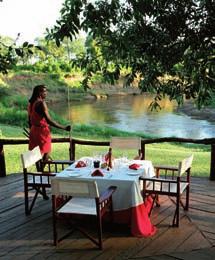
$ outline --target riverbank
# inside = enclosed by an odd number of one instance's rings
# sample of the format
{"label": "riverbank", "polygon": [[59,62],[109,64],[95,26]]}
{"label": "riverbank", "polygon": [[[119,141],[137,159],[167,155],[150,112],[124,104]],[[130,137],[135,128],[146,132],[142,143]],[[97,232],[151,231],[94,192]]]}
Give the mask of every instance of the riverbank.
{"label": "riverbank", "polygon": [[137,95],[141,94],[141,90],[135,85],[129,86],[124,86],[122,79],[121,81],[114,85],[107,84],[101,83],[103,84],[92,85],[91,90],[90,88],[89,93],[92,97],[93,96],[98,99],[103,98],[107,98],[112,96],[121,95]]}
{"label": "riverbank", "polygon": [[183,113],[186,115],[190,116],[192,118],[200,120],[206,120],[210,122],[215,122],[215,109],[213,108],[203,108],[200,110],[195,107],[192,101],[186,101],[183,106],[178,108],[178,112]]}
{"label": "riverbank", "polygon": [[75,101],[99,99],[107,99],[110,97],[116,96],[135,95],[140,95],[141,93],[140,89],[136,88],[138,87],[133,87],[127,86],[129,87],[118,86],[108,85],[102,84],[102,85],[95,87],[92,88],[85,93],[81,96],[73,93],[69,94],[69,98],[71,101]]}
{"label": "riverbank", "polygon": [[48,98],[50,103],[66,101],[69,97],[70,100],[77,100],[94,99],[107,98],[114,95],[136,95],[140,94],[140,90],[135,83],[131,86],[126,86],[123,78],[117,81],[115,85],[99,82],[95,82],[90,84],[90,88],[85,91],[81,86],[80,82],[84,79],[78,75],[76,75],[70,78],[64,77],[59,77],[55,75],[43,73],[37,73],[26,71],[20,71],[18,72],[12,72],[7,75],[0,75],[0,102],[4,101],[4,98],[8,96],[12,97],[20,96],[28,99],[32,93],[33,87],[37,85],[42,84],[46,85],[48,89]]}
{"label": "riverbank", "polygon": [[[136,86],[128,87],[123,87],[122,85],[110,86],[112,85],[103,84],[103,85],[95,87],[93,90],[93,95],[91,92],[88,98],[90,98],[94,97],[98,99],[103,98],[107,98],[116,95],[140,95],[141,93],[140,89]],[[186,100],[183,105],[184,106],[178,107],[177,111],[186,115],[194,119],[210,121],[208,122],[215,122],[215,108],[205,107],[207,108],[201,108],[200,110],[195,106],[193,101],[187,100],[189,101]]]}
{"label": "riverbank", "polygon": [[[140,91],[137,85],[129,86],[125,86],[122,78],[117,84],[113,85],[99,82],[92,84],[91,88],[86,91],[79,87],[75,86],[75,79],[63,79],[57,78],[52,75],[41,73],[20,72],[1,77],[0,85],[0,102],[1,108],[0,123],[27,127],[26,120],[26,109],[28,100],[32,92],[33,85],[44,84],[48,86],[48,92],[47,103],[52,107],[64,103],[68,104],[74,101],[82,102],[84,100],[109,99],[113,96],[140,95]],[[211,122],[215,122],[215,109],[211,108],[204,108],[199,110],[193,106],[192,102],[186,100],[185,103],[182,107],[178,108],[178,112],[182,113],[196,119],[206,120]],[[144,99],[140,99],[134,109],[141,113],[140,107],[149,105],[151,101],[146,104],[146,99],[144,94]],[[53,115],[54,119],[62,123],[68,123],[61,121],[60,117]],[[171,110],[172,105],[170,107]]]}

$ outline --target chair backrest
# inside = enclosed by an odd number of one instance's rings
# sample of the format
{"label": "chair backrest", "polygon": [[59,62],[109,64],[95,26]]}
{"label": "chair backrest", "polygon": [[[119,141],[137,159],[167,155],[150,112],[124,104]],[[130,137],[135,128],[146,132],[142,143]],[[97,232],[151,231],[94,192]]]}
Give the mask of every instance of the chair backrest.
{"label": "chair backrest", "polygon": [[42,157],[39,146],[38,146],[33,149],[33,150],[25,152],[26,153],[21,154],[21,159],[23,167],[23,168],[27,168],[33,165],[37,162],[42,159]]}
{"label": "chair backrest", "polygon": [[97,198],[99,197],[99,193],[96,181],[78,180],[66,178],[67,179],[61,178],[56,177],[51,179],[52,195],[57,195],[55,196],[61,195],[65,195],[77,197]]}
{"label": "chair backrest", "polygon": [[139,137],[112,137],[111,139],[110,146],[111,148],[120,149],[135,149],[140,150],[141,148],[141,138]]}
{"label": "chair backrest", "polygon": [[178,171],[178,176],[184,175],[182,174],[185,173],[190,167],[191,169],[193,159],[193,155],[190,155],[190,156],[186,158],[179,162]]}

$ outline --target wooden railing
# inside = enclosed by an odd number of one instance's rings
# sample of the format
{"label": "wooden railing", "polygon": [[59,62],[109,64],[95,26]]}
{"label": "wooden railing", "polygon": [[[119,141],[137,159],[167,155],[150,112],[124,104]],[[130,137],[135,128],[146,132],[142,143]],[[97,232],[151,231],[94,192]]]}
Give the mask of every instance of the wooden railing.
{"label": "wooden railing", "polygon": [[[210,180],[215,180],[215,138],[200,139],[196,139],[176,138],[171,137],[169,138],[162,138],[144,139],[143,138],[141,142],[142,144],[141,146],[142,158],[145,159],[145,147],[147,144],[158,143],[170,142],[187,143],[199,144],[210,145],[211,147],[210,173]],[[72,138],[73,139],[67,138],[53,138],[51,143],[70,143],[69,156],[70,160],[75,160],[76,145],[80,145],[101,146],[109,146],[111,142],[107,141],[95,141],[83,140]],[[0,139],[0,177],[5,177],[6,175],[6,165],[4,153],[4,146],[7,145],[15,145],[28,144],[28,139]]]}

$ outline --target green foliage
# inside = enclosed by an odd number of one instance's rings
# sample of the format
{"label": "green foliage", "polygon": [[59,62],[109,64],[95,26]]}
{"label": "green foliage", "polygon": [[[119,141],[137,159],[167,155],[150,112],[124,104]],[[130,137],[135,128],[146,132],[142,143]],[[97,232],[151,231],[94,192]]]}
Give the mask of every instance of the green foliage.
{"label": "green foliage", "polygon": [[32,67],[28,62],[29,69],[30,69],[35,72],[39,72],[55,74],[61,75],[64,73],[71,73],[72,69],[71,62],[72,58],[81,54],[85,52],[84,43],[84,39],[80,38],[73,42],[72,43],[66,40],[64,41],[60,47],[57,47],[54,41],[46,41],[45,39],[41,38],[37,39],[37,43],[40,47],[40,51],[35,51],[33,58],[34,58],[33,65]]}
{"label": "green foliage", "polygon": [[6,108],[2,105],[0,104],[1,111],[0,116],[0,122],[5,124],[16,125],[26,127],[27,119],[27,111],[20,110],[22,111],[15,109],[17,108]]}
{"label": "green foliage", "polygon": [[23,132],[22,134],[23,129],[19,127],[5,124],[0,123],[0,127],[1,135],[2,138],[15,138],[13,137],[19,138],[24,137]]}
{"label": "green foliage", "polygon": [[[7,95],[8,95],[8,91],[6,87],[1,85],[1,82],[0,83],[0,99],[1,99]],[[1,78],[0,80],[1,81]]]}
{"label": "green foliage", "polygon": [[12,108],[22,110],[26,110],[28,102],[28,100],[22,95],[15,95],[11,96],[8,96],[3,99],[2,100],[2,104],[4,104],[4,106],[8,108]]}
{"label": "green foliage", "polygon": [[123,1],[119,0],[111,1],[102,0],[98,1],[72,0],[66,0],[61,11],[61,17],[49,32],[49,38],[54,39],[59,47],[65,37],[74,40],[79,30],[84,30],[88,35],[90,40],[87,44],[86,53],[76,59],[75,65],[85,69],[85,78],[82,83],[84,87],[88,88],[91,77],[97,72],[102,73],[105,80],[112,84],[119,77],[122,67],[131,68],[126,78],[128,85],[138,78],[141,91],[156,93],[155,101],[152,107],[159,107],[158,101],[168,94],[170,99],[176,100],[179,105],[183,103],[184,98],[194,98],[199,108],[209,103],[215,91],[214,85],[215,81],[215,45],[214,41],[215,15],[215,2],[211,0],[196,0],[169,1],[127,0]]}
{"label": "green foliage", "polygon": [[72,43],[67,40],[63,41],[61,46],[57,47],[54,41],[47,41],[42,38],[38,38],[35,45],[25,42],[18,47],[16,43],[19,37],[19,34],[16,40],[11,39],[7,37],[0,37],[0,72],[7,73],[12,70],[17,71],[22,70],[26,70],[39,73],[39,72],[55,74],[59,74],[59,77],[66,73],[71,73],[73,69],[72,70],[71,60],[75,57],[83,54],[85,51],[84,43],[85,39],[81,36]]}
{"label": "green foliage", "polygon": [[10,71],[16,65],[20,58],[21,58],[24,63],[27,60],[33,55],[35,50],[41,48],[38,46],[34,46],[34,45],[27,42],[25,42],[21,45],[17,47],[17,41],[19,37],[20,34],[18,34],[16,39],[14,40],[8,37],[1,37],[0,35],[0,73],[2,73],[7,74],[9,69]]}

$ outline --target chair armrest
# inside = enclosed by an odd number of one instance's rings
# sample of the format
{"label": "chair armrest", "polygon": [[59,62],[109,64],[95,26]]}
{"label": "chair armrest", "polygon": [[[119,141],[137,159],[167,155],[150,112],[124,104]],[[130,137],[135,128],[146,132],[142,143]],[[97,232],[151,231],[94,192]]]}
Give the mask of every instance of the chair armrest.
{"label": "chair armrest", "polygon": [[70,165],[74,163],[74,161],[70,160],[54,160],[50,161],[44,162],[41,164],[43,165],[43,169],[46,169],[46,171],[51,172],[58,172],[63,170]]}
{"label": "chair armrest", "polygon": [[155,170],[156,169],[165,170],[177,171],[178,169],[178,167],[176,166],[160,165],[154,165]]}
{"label": "chair armrest", "polygon": [[172,179],[168,179],[158,178],[145,178],[141,176],[140,175],[139,180],[145,181],[158,182],[174,183],[177,183],[177,181]]}
{"label": "chair armrest", "polygon": [[114,192],[116,191],[117,187],[115,186],[110,186],[108,189],[103,192],[99,199],[99,203],[101,203],[111,197]]}
{"label": "chair armrest", "polygon": [[74,163],[76,161],[72,160],[50,160],[52,161],[47,161],[43,163],[49,165],[54,164],[66,164],[70,165]]}
{"label": "chair armrest", "polygon": [[28,172],[27,175],[38,176],[45,176],[49,177],[56,176],[56,174],[55,173],[47,172]]}

